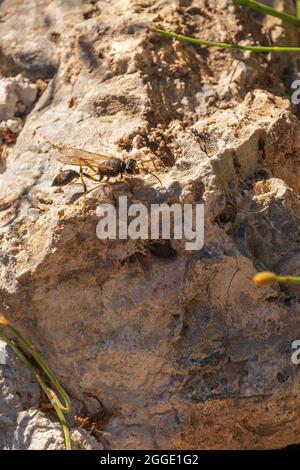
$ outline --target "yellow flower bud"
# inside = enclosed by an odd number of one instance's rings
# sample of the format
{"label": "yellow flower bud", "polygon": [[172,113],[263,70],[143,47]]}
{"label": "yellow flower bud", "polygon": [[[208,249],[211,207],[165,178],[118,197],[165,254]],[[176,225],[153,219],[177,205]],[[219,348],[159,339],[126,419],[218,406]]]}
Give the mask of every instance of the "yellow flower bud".
{"label": "yellow flower bud", "polygon": [[9,324],[9,320],[5,317],[3,313],[0,312],[0,325],[3,326],[8,326]]}
{"label": "yellow flower bud", "polygon": [[277,281],[277,276],[275,273],[269,272],[259,272],[261,273],[257,273],[253,278],[253,280],[256,285],[270,285]]}

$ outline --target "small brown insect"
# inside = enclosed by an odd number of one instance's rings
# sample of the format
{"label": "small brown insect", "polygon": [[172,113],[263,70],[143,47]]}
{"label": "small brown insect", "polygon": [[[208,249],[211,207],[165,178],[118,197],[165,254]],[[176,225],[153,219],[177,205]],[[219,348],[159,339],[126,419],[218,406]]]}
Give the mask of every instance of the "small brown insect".
{"label": "small brown insect", "polygon": [[[142,163],[133,158],[124,161],[120,158],[114,157],[110,155],[99,154],[76,148],[55,144],[48,141],[59,154],[58,159],[62,163],[79,166],[79,172],[70,169],[61,171],[53,181],[52,186],[63,186],[68,184],[80,177],[84,190],[84,205],[86,208],[86,198],[87,188],[85,178],[89,179],[100,184],[105,176],[108,183],[110,177],[120,176],[121,180],[124,174],[132,175],[139,174],[141,170],[152,175],[162,184],[159,178],[147,169],[143,167]],[[86,167],[93,172],[91,174],[83,170],[83,167]]]}

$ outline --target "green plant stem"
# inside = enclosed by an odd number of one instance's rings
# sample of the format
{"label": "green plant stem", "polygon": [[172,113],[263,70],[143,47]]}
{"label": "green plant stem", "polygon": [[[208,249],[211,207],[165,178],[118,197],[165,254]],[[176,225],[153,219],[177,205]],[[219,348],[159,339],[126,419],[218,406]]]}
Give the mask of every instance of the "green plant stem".
{"label": "green plant stem", "polygon": [[67,422],[63,413],[59,407],[54,403],[53,404],[53,405],[58,416],[63,429],[64,434],[65,444],[66,450],[72,450],[72,445],[71,441],[70,430]]}
{"label": "green plant stem", "polygon": [[248,7],[259,11],[265,14],[275,17],[279,18],[283,21],[293,25],[297,27],[300,27],[300,20],[298,14],[298,6],[299,2],[297,0],[297,17],[284,12],[281,12],[277,10],[262,3],[258,2],[254,0],[234,0],[237,5],[249,6]]}
{"label": "green plant stem", "polygon": [[28,368],[35,378],[47,396],[49,396],[48,391],[48,389],[42,378],[35,368],[26,357],[13,341],[6,335],[1,331],[0,332],[0,338],[4,340],[10,347],[25,365]]}
{"label": "green plant stem", "polygon": [[161,35],[169,38],[187,42],[197,45],[200,45],[210,47],[218,47],[226,49],[233,49],[245,51],[262,52],[283,52],[300,53],[300,47],[276,46],[273,47],[269,46],[242,46],[235,44],[231,44],[219,42],[203,40],[190,37],[166,31],[162,29],[154,27],[153,30]]}
{"label": "green plant stem", "polygon": [[0,338],[6,342],[33,375],[53,406],[57,414],[63,429],[65,441],[66,450],[72,450],[69,426],[68,425],[63,412],[69,412],[71,407],[70,399],[55,377],[52,372],[45,363],[40,356],[35,350],[33,346],[10,322],[6,328],[11,330],[17,337],[27,348],[51,382],[64,398],[66,406],[63,406],[55,392],[47,386],[43,379],[37,370],[13,340],[0,329]]}
{"label": "green plant stem", "polygon": [[299,18],[300,21],[300,0],[297,0],[296,6],[296,10],[297,18]]}
{"label": "green plant stem", "polygon": [[11,323],[7,326],[12,332],[25,346],[44,372],[61,396],[66,404],[64,406],[58,399],[58,405],[63,412],[69,413],[71,409],[71,402],[67,394],[56,378],[53,373],[36,350],[32,343],[20,333],[18,329],[16,329]]}
{"label": "green plant stem", "polygon": [[282,283],[300,283],[300,277],[294,276],[288,276],[280,275],[282,276],[277,276],[277,282]]}

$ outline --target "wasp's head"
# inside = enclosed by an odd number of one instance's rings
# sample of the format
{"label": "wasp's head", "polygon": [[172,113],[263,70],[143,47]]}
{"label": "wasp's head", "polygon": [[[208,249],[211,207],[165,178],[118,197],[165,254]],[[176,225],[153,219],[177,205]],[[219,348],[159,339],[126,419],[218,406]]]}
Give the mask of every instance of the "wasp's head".
{"label": "wasp's head", "polygon": [[134,159],[129,159],[126,163],[126,173],[131,174],[135,174],[139,173],[138,165],[136,160]]}

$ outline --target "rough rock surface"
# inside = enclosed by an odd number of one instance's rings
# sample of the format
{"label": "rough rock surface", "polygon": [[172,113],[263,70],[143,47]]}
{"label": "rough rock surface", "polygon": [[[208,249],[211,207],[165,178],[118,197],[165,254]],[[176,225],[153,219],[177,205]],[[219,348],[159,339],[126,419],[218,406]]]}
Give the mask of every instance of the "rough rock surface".
{"label": "rough rock surface", "polygon": [[[51,420],[41,411],[37,409],[40,402],[40,391],[38,385],[14,354],[5,344],[1,342],[0,347],[1,352],[0,379],[1,390],[0,399],[0,448],[7,450],[18,450],[22,449],[29,450],[39,450],[64,449],[64,441],[60,424]],[[81,428],[71,429],[71,438],[74,449],[89,450],[100,450],[104,447],[85,430]]]}
{"label": "rough rock surface", "polygon": [[1,351],[0,380],[1,389],[0,404],[0,438],[1,448],[5,447],[7,435],[5,434],[10,430],[15,430],[17,419],[18,414],[29,408],[29,407],[37,405],[40,397],[39,387],[35,381],[30,376],[29,372],[23,368],[22,364],[17,360],[15,356],[2,341],[0,345]]}
{"label": "rough rock surface", "polygon": [[[99,445],[106,448],[257,449],[276,448],[300,442],[299,371],[291,361],[291,343],[300,336],[299,288],[255,287],[251,280],[257,268],[299,274],[299,194],[300,124],[290,102],[290,82],[297,77],[297,60],[288,55],[253,54],[202,48],[166,40],[148,30],[152,23],[180,32],[212,40],[299,44],[299,36],[296,31],[284,29],[280,21],[234,6],[232,1],[201,0],[169,1],[152,0],[70,1],[23,1],[20,9],[14,0],[1,2],[1,38],[0,67],[3,83],[13,83],[21,73],[37,90],[34,107],[22,116],[23,130],[3,148],[0,170],[1,201],[0,299],[8,316],[27,334],[55,371],[78,407],[83,402],[88,414],[99,414]],[[61,165],[47,140],[98,152],[119,147],[134,155],[138,151],[154,158],[162,189],[150,175],[130,180],[131,192],[124,184],[117,188],[133,202],[190,202],[205,198],[205,247],[198,252],[186,251],[183,242],[101,241],[95,237],[97,204],[112,199],[105,186],[89,194],[86,221],[82,209],[82,187],[74,182],[59,191],[50,186]],[[25,403],[17,414],[6,405],[0,420],[17,419],[12,448],[56,448],[57,425]],[[90,394],[102,402],[102,411],[96,405]],[[18,118],[17,109],[12,116],[3,115],[5,120]],[[24,415],[29,422],[23,430]],[[5,401],[5,387],[0,399]]]}
{"label": "rough rock surface", "polygon": [[[29,450],[64,450],[65,446],[61,427],[59,423],[55,423],[49,419],[41,412],[35,409],[29,409],[18,414],[15,430],[11,430],[6,433],[3,450],[18,450],[22,449]],[[71,430],[72,449],[77,450],[103,450],[103,445],[81,428]]]}

